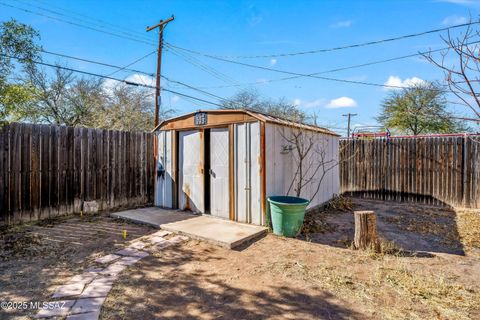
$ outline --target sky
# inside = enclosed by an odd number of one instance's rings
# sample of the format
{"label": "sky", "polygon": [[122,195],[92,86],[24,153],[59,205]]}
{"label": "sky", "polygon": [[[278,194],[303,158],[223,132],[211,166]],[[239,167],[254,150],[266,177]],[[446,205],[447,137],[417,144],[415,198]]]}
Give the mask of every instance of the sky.
{"label": "sky", "polygon": [[[373,41],[456,25],[479,17],[480,1],[459,0],[375,1],[281,1],[277,0],[251,1],[172,1],[54,0],[0,0],[0,21],[6,21],[12,18],[32,26],[41,33],[40,43],[44,50],[107,63],[118,66],[125,66],[143,57],[147,57],[128,67],[151,74],[156,72],[156,45],[159,33],[146,31],[146,27],[174,15],[175,19],[165,29],[164,35],[166,44],[162,58],[162,74],[171,81],[161,80],[164,88],[217,103],[222,100],[176,83],[180,82],[223,98],[229,98],[242,89],[257,90],[264,98],[281,99],[293,103],[309,114],[318,114],[318,123],[344,134],[346,126],[346,113],[357,113],[352,119],[352,126],[375,125],[381,102],[395,89],[305,77],[276,81],[290,75],[209,58],[213,55],[231,61],[287,71],[296,74],[308,74],[446,47],[440,37],[444,32],[373,45],[326,52],[286,56],[281,54],[310,51]],[[322,74],[322,76],[343,80],[402,86],[423,81],[443,81],[443,73],[420,56],[369,66]],[[173,108],[180,114],[200,109],[216,108],[209,104],[164,91],[161,96],[164,107]],[[43,61],[104,75],[111,74],[115,69],[45,54]],[[146,75],[125,70],[117,71],[112,77],[147,84],[154,84],[154,80]],[[472,116],[464,107],[451,105],[449,109],[459,115]],[[462,32],[461,27],[451,33]],[[170,45],[190,50],[176,49]]]}

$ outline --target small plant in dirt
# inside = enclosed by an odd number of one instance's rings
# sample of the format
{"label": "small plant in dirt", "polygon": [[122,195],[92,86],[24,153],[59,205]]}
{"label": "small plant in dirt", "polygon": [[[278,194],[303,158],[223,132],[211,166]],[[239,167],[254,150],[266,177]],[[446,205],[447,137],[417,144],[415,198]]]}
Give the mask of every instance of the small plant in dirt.
{"label": "small plant in dirt", "polygon": [[351,198],[340,195],[340,196],[337,195],[328,202],[326,204],[324,208],[325,211],[341,211],[343,212],[348,211],[352,211],[354,206]]}

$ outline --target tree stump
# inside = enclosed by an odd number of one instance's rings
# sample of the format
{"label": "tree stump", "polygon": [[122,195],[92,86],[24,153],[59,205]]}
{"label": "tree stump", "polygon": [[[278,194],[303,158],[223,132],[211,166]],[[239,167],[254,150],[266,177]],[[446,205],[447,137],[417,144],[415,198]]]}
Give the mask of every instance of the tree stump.
{"label": "tree stump", "polygon": [[355,211],[354,214],[355,224],[354,247],[356,249],[361,249],[363,250],[372,249],[376,252],[380,252],[380,245],[378,240],[376,224],[376,217],[374,211]]}

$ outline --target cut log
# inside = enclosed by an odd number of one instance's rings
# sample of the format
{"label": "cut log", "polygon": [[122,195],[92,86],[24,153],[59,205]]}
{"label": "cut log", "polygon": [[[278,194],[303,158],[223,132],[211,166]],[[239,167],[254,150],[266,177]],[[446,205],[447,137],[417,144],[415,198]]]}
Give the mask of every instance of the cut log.
{"label": "cut log", "polygon": [[376,252],[380,252],[380,245],[378,240],[376,224],[376,217],[374,211],[355,211],[354,213],[355,225],[354,248],[363,250],[372,249]]}

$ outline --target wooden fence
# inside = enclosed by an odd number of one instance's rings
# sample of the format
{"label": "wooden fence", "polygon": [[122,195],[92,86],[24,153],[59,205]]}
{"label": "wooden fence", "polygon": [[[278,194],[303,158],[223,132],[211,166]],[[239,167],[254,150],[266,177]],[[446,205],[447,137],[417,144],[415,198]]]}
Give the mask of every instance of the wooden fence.
{"label": "wooden fence", "polygon": [[464,135],[460,136],[407,138],[386,138],[370,140],[341,140],[340,145],[340,177],[342,193],[348,193],[372,198],[418,202],[430,204],[442,204],[458,207],[480,208],[480,136]]}
{"label": "wooden fence", "polygon": [[154,178],[153,135],[149,133],[113,131],[96,129],[46,125],[20,124],[11,124],[0,127],[0,225],[31,221],[86,210],[85,206],[101,210],[150,204],[153,200]]}

